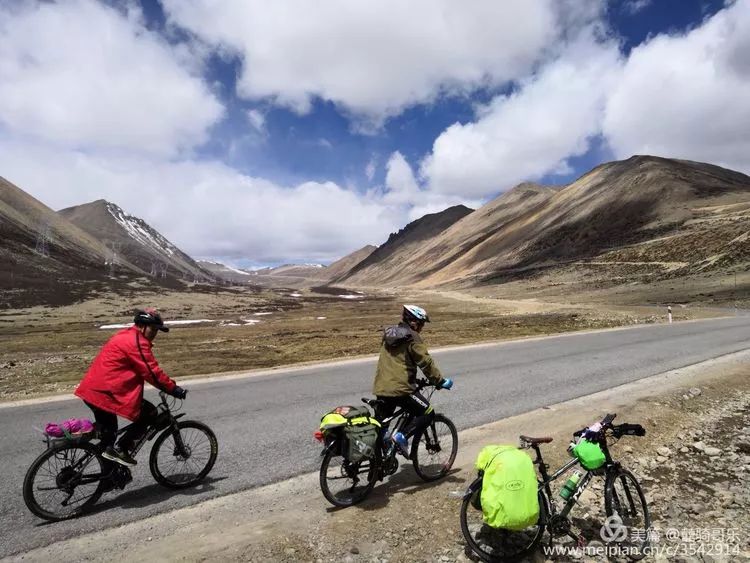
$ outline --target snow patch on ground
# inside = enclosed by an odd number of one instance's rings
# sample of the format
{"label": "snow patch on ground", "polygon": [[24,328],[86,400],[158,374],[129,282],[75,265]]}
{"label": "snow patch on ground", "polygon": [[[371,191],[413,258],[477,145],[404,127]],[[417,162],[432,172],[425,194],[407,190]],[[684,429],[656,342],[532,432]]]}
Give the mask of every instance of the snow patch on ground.
{"label": "snow patch on ground", "polygon": [[[165,326],[173,326],[215,322],[214,320],[204,319],[198,319],[194,320],[173,320],[165,322]],[[98,329],[122,329],[131,327],[134,323],[128,323],[126,324],[119,324],[101,325]]]}

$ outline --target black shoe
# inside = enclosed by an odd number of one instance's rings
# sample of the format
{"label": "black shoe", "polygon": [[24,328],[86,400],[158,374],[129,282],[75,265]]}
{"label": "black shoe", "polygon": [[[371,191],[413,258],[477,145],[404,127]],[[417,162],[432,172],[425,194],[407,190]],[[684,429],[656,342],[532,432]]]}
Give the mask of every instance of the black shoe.
{"label": "black shoe", "polygon": [[133,466],[137,465],[137,461],[126,452],[117,450],[109,446],[102,455],[102,457],[109,460],[122,465],[127,466]]}

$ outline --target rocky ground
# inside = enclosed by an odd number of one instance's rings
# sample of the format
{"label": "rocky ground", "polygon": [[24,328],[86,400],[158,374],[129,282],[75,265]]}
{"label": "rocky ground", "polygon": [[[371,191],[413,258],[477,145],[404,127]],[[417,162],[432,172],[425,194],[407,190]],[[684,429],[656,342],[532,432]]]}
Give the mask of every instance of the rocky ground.
{"label": "rocky ground", "polygon": [[[732,391],[731,386],[712,385],[705,391],[698,387],[681,389],[650,403],[654,409],[644,422],[649,431],[645,439],[622,439],[631,443],[620,446],[618,459],[638,477],[644,489],[652,517],[649,560],[691,563],[750,561],[750,388]],[[409,513],[395,519],[391,510],[365,511],[347,522],[348,534],[331,534],[331,525],[325,521],[303,541],[286,547],[274,546],[261,555],[256,547],[243,554],[248,560],[325,561],[388,563],[398,561],[463,562],[477,559],[468,551],[460,534],[457,520],[461,489],[445,484],[427,493],[422,486],[411,503],[408,490],[398,509]],[[566,537],[555,540],[563,549],[556,553],[539,553],[529,561],[609,561],[604,555],[600,531],[605,519],[603,508],[603,484],[601,480],[592,484],[579,500],[579,506],[573,512],[573,523],[587,541],[588,547],[578,551]]]}

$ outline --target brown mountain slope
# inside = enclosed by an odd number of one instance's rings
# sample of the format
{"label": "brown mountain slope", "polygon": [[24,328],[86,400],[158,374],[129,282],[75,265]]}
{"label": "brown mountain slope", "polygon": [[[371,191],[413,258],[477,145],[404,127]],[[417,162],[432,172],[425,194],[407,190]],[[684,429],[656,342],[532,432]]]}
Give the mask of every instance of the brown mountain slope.
{"label": "brown mountain slope", "polygon": [[372,246],[366,246],[326,266],[315,264],[292,264],[271,268],[265,268],[249,272],[249,281],[269,287],[302,288],[320,286],[344,274],[372,253],[378,247]]}
{"label": "brown mountain slope", "polygon": [[750,230],[750,178],[743,174],[708,164],[646,156],[635,156],[624,161],[608,163],[597,167],[574,182],[557,190],[529,184],[522,184],[479,209],[435,237],[393,261],[382,261],[377,268],[363,269],[342,281],[354,285],[469,285],[517,277],[530,269],[551,267],[582,260],[684,261],[687,271],[750,261],[747,234]]}
{"label": "brown mountain slope", "polygon": [[[75,298],[84,281],[105,280],[108,272],[105,263],[110,255],[106,246],[4,178],[0,178],[0,288],[6,305],[42,302],[50,303],[65,302]],[[121,263],[122,270],[134,274],[143,273],[127,261]]]}
{"label": "brown mountain slope", "polygon": [[[695,229],[695,222],[703,215],[702,208],[750,201],[750,178],[742,174],[707,164],[645,156],[635,156],[627,160],[601,165],[555,194],[539,212],[518,218],[425,282],[431,284],[460,279],[481,282],[498,275],[508,275],[529,268],[595,258],[614,249],[660,240],[666,236],[682,236]],[[720,230],[714,235],[727,243],[736,235],[735,230],[748,229],[748,223],[740,217],[740,222],[729,229],[714,222],[698,230],[697,245],[705,235],[704,230]],[[657,241],[643,257],[650,261],[650,253],[662,244]]]}
{"label": "brown mountain slope", "polygon": [[360,263],[371,255],[378,247],[372,245],[368,245],[356,251],[355,251],[332,263],[325,269],[325,275],[327,280],[333,280],[343,276]]}
{"label": "brown mountain slope", "polygon": [[[346,276],[341,282],[357,285],[377,285],[383,283],[410,284],[419,283],[448,265],[470,249],[474,248],[503,228],[508,222],[544,204],[556,191],[552,188],[530,183],[523,183],[473,212],[466,215],[436,235],[422,240],[403,249],[394,249],[375,263],[367,264]],[[374,253],[370,258],[374,258],[378,255]]]}
{"label": "brown mountain slope", "polygon": [[341,278],[332,279],[330,283],[341,283],[363,285],[383,285],[404,283],[404,279],[411,277],[403,265],[408,258],[415,253],[419,252],[424,245],[464,218],[473,214],[473,210],[460,204],[435,214],[430,214],[410,223],[397,233],[393,233],[385,243],[379,247]]}
{"label": "brown mountain slope", "polygon": [[89,203],[60,210],[58,214],[87,232],[93,237],[116,249],[118,256],[124,258],[155,278],[171,278],[207,281],[213,276],[200,267],[196,262],[143,220],[126,213],[117,205],[102,199]]}

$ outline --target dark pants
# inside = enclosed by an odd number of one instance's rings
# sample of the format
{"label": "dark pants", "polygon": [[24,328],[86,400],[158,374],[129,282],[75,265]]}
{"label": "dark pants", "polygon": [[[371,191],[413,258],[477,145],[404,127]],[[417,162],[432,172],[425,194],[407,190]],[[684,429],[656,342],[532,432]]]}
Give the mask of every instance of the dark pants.
{"label": "dark pants", "polygon": [[376,398],[384,403],[376,411],[376,416],[380,421],[390,416],[395,412],[397,408],[402,408],[412,416],[410,420],[401,431],[406,437],[410,437],[422,431],[431,421],[433,417],[433,411],[427,399],[418,392],[415,392],[410,395],[406,395],[394,397],[379,396]]}
{"label": "dark pants", "polygon": [[[120,450],[128,452],[132,451],[134,443],[144,436],[149,426],[155,421],[157,414],[157,409],[150,401],[143,400],[141,406],[141,413],[138,419],[132,423],[122,435],[119,440],[117,445]],[[105,411],[86,402],[85,404],[92,410],[101,436],[101,446],[105,448],[113,446],[115,442],[118,429],[118,420],[115,414]]]}

